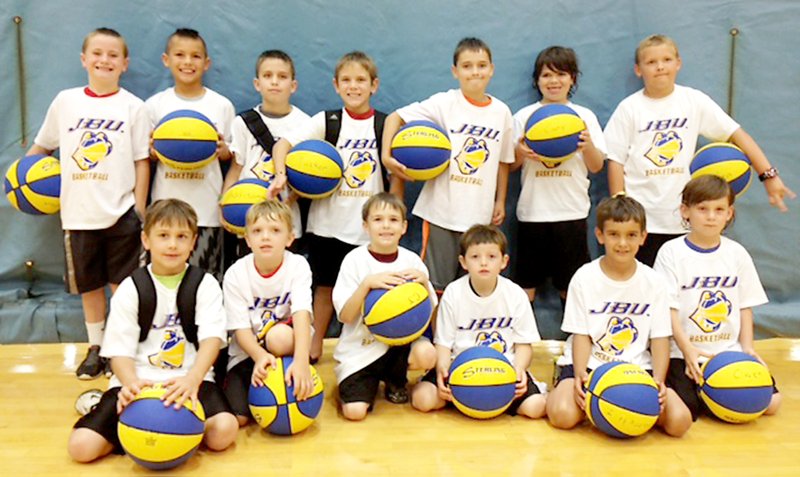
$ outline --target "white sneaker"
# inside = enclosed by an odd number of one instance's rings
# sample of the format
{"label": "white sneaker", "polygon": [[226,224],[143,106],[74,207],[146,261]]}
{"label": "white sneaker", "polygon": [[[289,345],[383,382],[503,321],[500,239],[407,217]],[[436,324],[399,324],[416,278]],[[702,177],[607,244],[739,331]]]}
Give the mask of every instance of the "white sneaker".
{"label": "white sneaker", "polygon": [[75,410],[82,416],[84,416],[90,412],[100,401],[104,392],[98,389],[90,389],[80,394],[75,403]]}

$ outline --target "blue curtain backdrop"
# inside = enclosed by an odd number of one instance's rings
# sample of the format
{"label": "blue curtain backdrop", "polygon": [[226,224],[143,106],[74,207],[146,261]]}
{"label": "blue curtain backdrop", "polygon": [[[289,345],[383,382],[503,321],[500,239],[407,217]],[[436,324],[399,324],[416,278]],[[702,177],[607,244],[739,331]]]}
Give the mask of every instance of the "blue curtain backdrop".
{"label": "blue curtain backdrop", "polygon": [[[296,61],[299,89],[292,102],[310,114],[341,105],[331,85],[333,66],[342,53],[356,49],[367,51],[378,63],[381,83],[373,104],[386,112],[457,85],[450,73],[453,47],[462,36],[478,36],[492,46],[496,70],[489,91],[516,111],[534,100],[530,77],[536,52],[552,44],[568,45],[577,51],[583,72],[574,101],[595,111],[603,126],[619,101],[642,86],[632,71],[634,50],[639,40],[652,33],[665,33],[678,41],[683,63],[678,82],[703,90],[727,109],[731,58],[731,28],[738,28],[733,91],[733,115],[758,142],[792,188],[800,192],[800,168],[796,144],[800,122],[800,57],[793,50],[800,13],[800,1],[708,1],[597,0],[592,2],[517,0],[406,1],[372,0],[337,2],[323,0],[210,2],[181,0],[111,2],[95,0],[7,0],[0,4],[0,105],[5,118],[0,133],[0,169],[4,170],[27,149],[41,124],[48,105],[58,91],[87,83],[78,58],[84,34],[99,26],[113,27],[126,37],[130,50],[130,67],[121,84],[144,99],[171,85],[171,77],[159,60],[166,38],[177,26],[198,29],[208,44],[212,66],[206,77],[206,85],[228,97],[240,111],[260,101],[252,86],[254,60],[263,49],[285,49]],[[63,265],[60,224],[57,217],[30,217],[13,210],[5,199],[0,204],[0,342],[70,341],[85,339],[79,299],[63,294],[61,280]],[[753,256],[771,302],[755,309],[757,337],[799,336],[800,304],[800,201],[789,202],[790,212],[784,215],[769,206],[761,184],[756,183],[737,204],[737,221],[729,236],[742,243]],[[556,296],[545,292],[535,311],[544,335],[554,336],[561,316]],[[21,124],[16,16],[20,16],[27,120]],[[512,238],[519,175],[513,175],[505,228]],[[607,193],[604,171],[593,177],[592,193],[594,204]],[[419,248],[418,222],[412,221],[404,244]],[[412,186],[410,201],[418,190]]]}

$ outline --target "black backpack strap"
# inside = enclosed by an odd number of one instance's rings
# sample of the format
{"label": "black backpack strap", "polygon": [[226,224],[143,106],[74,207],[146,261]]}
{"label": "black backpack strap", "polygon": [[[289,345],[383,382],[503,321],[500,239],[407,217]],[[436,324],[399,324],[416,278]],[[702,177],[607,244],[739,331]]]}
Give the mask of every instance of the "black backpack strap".
{"label": "black backpack strap", "polygon": [[145,341],[152,325],[155,312],[157,299],[155,287],[151,277],[146,267],[142,267],[135,270],[131,275],[134,284],[137,290],[139,306],[138,313],[138,321],[140,329],[139,342]]}
{"label": "black backpack strap", "polygon": [[388,170],[381,164],[382,145],[382,141],[384,125],[387,115],[381,111],[375,110],[374,113],[374,128],[376,140],[377,153],[378,155],[377,160],[381,167],[384,191],[388,192],[390,187],[390,183]]}
{"label": "black backpack strap", "polygon": [[325,140],[336,148],[341,129],[343,110],[325,110]]}
{"label": "black backpack strap", "polygon": [[239,113],[248,129],[267,154],[271,156],[273,147],[276,141],[261,117],[259,113],[252,109],[250,109]]}
{"label": "black backpack strap", "polygon": [[198,267],[189,265],[181,282],[178,288],[177,295],[177,309],[186,340],[198,347],[198,328],[195,322],[195,317],[198,288],[205,275],[205,271]]}

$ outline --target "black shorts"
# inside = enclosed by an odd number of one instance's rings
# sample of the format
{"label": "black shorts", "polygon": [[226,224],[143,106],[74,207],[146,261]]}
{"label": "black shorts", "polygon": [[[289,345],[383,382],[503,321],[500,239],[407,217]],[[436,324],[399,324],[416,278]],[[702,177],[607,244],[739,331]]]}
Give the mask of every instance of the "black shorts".
{"label": "black shorts", "polygon": [[[504,411],[505,413],[513,416],[517,414],[518,409],[523,402],[528,398],[533,395],[541,394],[541,391],[532,377],[530,373],[526,373],[527,379],[527,389],[524,394],[514,399],[508,408]],[[421,379],[421,381],[429,382],[437,386],[436,369],[432,369],[425,374]]]}
{"label": "black shorts", "polygon": [[249,401],[248,397],[254,366],[254,362],[250,357],[233,366],[227,373],[224,384],[224,393],[235,415],[240,416],[251,417],[251,413],[249,407]]}
{"label": "black shorts", "polygon": [[652,267],[655,262],[656,257],[659,250],[665,242],[681,236],[684,234],[670,234],[648,233],[644,244],[639,249],[636,256],[637,260],[651,267]]}
{"label": "black shorts", "polygon": [[515,280],[522,288],[537,288],[543,285],[548,277],[552,277],[553,286],[560,291],[565,292],[573,275],[581,266],[590,261],[587,239],[587,219],[580,219],[571,221],[553,222],[519,222],[516,255]]}
{"label": "black shorts", "polygon": [[[699,391],[699,386],[685,373],[686,365],[685,360],[681,358],[671,358],[666,378],[666,385],[674,390],[689,409],[692,415],[693,421],[696,421],[701,413],[711,414],[708,408],[700,396]],[[773,394],[779,393],[773,376]]]}
{"label": "black shorts", "polygon": [[369,403],[371,409],[378,391],[380,380],[403,388],[407,383],[408,360],[410,352],[410,345],[390,347],[386,353],[371,364],[346,378],[339,385],[339,398],[342,403],[363,402]]}
{"label": "black shorts", "polygon": [[357,246],[333,238],[323,237],[312,234],[307,234],[307,241],[309,252],[308,260],[312,273],[313,286],[320,286],[333,287],[336,282],[341,264],[345,256]]}
{"label": "black shorts", "polygon": [[68,293],[79,294],[102,288],[108,284],[118,284],[141,265],[141,221],[132,207],[110,228],[98,230],[64,230],[65,267],[65,288]]}

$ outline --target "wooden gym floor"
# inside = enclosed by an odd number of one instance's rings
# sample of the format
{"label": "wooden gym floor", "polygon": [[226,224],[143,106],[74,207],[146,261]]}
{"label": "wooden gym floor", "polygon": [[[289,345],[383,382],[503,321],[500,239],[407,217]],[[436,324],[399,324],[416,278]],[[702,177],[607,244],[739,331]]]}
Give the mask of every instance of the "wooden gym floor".
{"label": "wooden gym floor", "polygon": [[[363,423],[350,423],[336,413],[332,352],[335,341],[327,340],[325,357],[317,367],[326,385],[325,404],[315,425],[296,437],[277,437],[264,433],[253,424],[241,430],[235,446],[220,454],[201,449],[186,465],[167,473],[218,476],[272,475],[355,476],[466,476],[470,475],[527,476],[571,475],[770,476],[800,476],[800,340],[772,339],[758,342],[756,348],[769,366],[785,399],[777,417],[763,417],[747,425],[729,425],[702,416],[682,439],[669,438],[656,429],[637,439],[617,440],[604,436],[588,424],[571,431],[554,430],[545,420],[535,421],[505,415],[489,421],[475,421],[449,409],[428,415],[420,414],[407,405],[391,405],[379,397],[374,410]],[[77,415],[73,407],[76,396],[85,389],[108,386],[105,378],[84,383],[76,379],[72,370],[85,353],[86,344],[0,345],[0,476],[65,475],[145,475],[149,472],[124,456],[112,455],[90,465],[72,463],[65,450],[66,440]],[[560,352],[561,342],[543,342],[535,347],[533,372],[540,380],[550,381],[553,355]]]}

